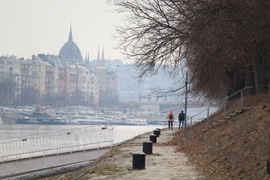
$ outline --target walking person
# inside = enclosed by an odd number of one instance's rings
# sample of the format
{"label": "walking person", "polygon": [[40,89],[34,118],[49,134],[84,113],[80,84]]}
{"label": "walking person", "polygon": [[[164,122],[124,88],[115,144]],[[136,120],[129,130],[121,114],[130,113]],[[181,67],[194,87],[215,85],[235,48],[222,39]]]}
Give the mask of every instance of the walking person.
{"label": "walking person", "polygon": [[174,115],[172,111],[173,110],[170,110],[167,115],[168,125],[169,129],[172,129],[173,131],[173,127]]}
{"label": "walking person", "polygon": [[182,109],[181,114],[180,112],[178,117],[179,123],[179,129],[182,128],[183,128],[185,119],[185,114]]}

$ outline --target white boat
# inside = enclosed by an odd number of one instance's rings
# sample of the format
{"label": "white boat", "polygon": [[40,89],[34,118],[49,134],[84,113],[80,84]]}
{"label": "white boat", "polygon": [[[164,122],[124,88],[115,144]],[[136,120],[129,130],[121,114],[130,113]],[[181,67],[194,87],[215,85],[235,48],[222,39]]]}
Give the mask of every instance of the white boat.
{"label": "white boat", "polygon": [[39,124],[66,125],[102,125],[106,124],[106,122],[103,117],[96,113],[92,112],[83,111],[75,110],[60,110],[62,111],[57,111],[52,114],[51,114],[36,112],[32,114],[28,117],[20,118],[16,119],[16,123],[21,124]]}
{"label": "white boat", "polygon": [[110,124],[115,125],[147,125],[147,120],[142,118],[139,118],[131,116],[129,116],[125,115],[121,117],[119,116],[108,116],[104,119]]}
{"label": "white boat", "polygon": [[66,124],[80,124],[85,125],[83,124],[92,125],[101,125],[106,124],[105,117],[97,113],[93,112],[82,111],[74,110],[68,110],[64,111],[59,111],[54,114],[59,117],[64,117],[66,120]]}
{"label": "white boat", "polygon": [[104,118],[97,116],[97,114],[89,116],[75,116],[71,117],[71,122],[77,122],[79,124],[97,125],[101,125],[106,124],[106,120],[105,122]]}
{"label": "white boat", "polygon": [[142,118],[130,117],[132,118],[128,118],[125,120],[125,124],[128,125],[147,125],[147,120]]}

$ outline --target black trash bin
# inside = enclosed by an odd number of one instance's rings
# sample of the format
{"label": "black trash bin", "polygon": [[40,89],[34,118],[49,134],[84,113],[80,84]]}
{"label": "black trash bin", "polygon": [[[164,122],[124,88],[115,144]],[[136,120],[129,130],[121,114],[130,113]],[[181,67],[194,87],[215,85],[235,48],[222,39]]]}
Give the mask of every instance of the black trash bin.
{"label": "black trash bin", "polygon": [[155,134],[151,134],[153,135],[150,135],[150,141],[152,141],[152,143],[156,143],[157,141],[157,136]]}
{"label": "black trash bin", "polygon": [[147,142],[143,142],[143,152],[146,154],[152,154],[152,148],[153,150],[152,145],[152,141],[145,141]]}
{"label": "black trash bin", "polygon": [[143,153],[135,153],[134,155],[133,153],[133,157],[132,168],[135,169],[145,169],[145,154]]}

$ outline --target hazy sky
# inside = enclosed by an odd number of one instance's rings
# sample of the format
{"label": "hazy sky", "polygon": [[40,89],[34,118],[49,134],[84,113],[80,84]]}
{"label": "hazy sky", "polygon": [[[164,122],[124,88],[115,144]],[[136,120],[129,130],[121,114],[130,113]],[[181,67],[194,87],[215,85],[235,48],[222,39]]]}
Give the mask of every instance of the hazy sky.
{"label": "hazy sky", "polygon": [[83,59],[88,52],[91,60],[97,57],[98,48],[102,49],[104,45],[105,59],[123,59],[123,56],[121,55],[119,50],[115,49],[117,43],[115,41],[112,36],[115,32],[115,25],[121,24],[121,20],[120,16],[110,11],[111,7],[107,5],[106,0],[0,0],[0,55],[15,55],[19,57],[29,58],[33,55],[40,53],[58,55],[62,46],[67,42],[71,23],[72,25],[73,41],[77,44],[81,51]]}

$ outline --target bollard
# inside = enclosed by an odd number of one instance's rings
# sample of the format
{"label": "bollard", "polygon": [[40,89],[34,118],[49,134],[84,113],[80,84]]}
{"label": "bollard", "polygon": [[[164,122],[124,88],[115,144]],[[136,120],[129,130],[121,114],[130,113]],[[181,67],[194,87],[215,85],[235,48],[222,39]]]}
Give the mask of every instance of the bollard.
{"label": "bollard", "polygon": [[159,137],[161,134],[161,129],[160,128],[156,128],[157,131],[159,131]]}
{"label": "bollard", "polygon": [[152,141],[146,141],[148,142],[143,142],[143,152],[146,154],[152,154]]}
{"label": "bollard", "polygon": [[154,133],[158,138],[160,134],[160,131],[158,130],[154,130],[153,134]]}
{"label": "bollard", "polygon": [[156,138],[157,140],[157,136],[153,134],[151,135],[150,136],[150,141],[152,141],[152,143],[156,143],[157,142]]}
{"label": "bollard", "polygon": [[133,164],[132,162],[133,166],[133,169],[145,169],[145,154],[143,153],[135,153],[137,154],[133,154]]}

